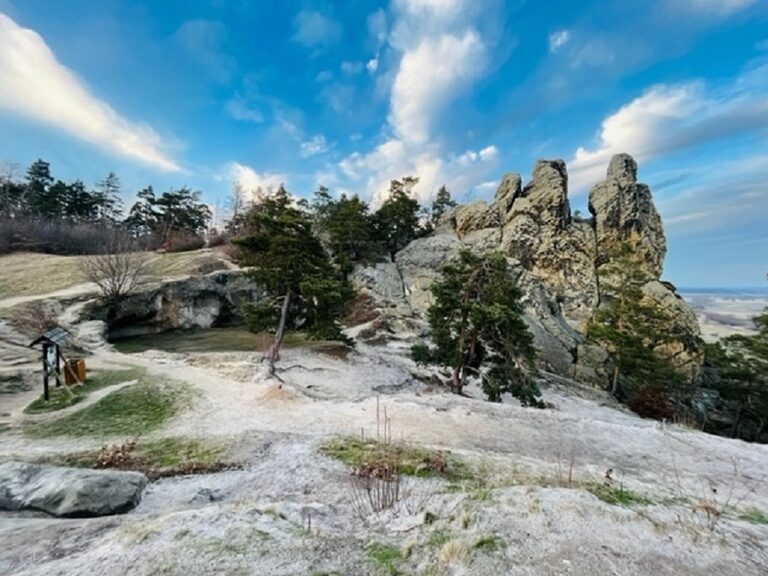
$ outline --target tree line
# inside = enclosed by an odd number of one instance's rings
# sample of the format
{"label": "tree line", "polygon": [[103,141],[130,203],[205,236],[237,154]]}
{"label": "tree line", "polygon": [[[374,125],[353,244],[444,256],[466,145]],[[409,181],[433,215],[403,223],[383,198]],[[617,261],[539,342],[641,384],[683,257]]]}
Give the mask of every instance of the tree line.
{"label": "tree line", "polygon": [[184,187],[156,194],[151,186],[138,192],[137,199],[126,212],[123,205],[121,184],[118,176],[111,172],[90,188],[82,180],[64,181],[54,177],[49,162],[38,160],[31,164],[22,177],[9,166],[0,175],[0,251],[33,250],[64,254],[90,253],[99,248],[105,229],[122,232],[136,240],[141,247],[154,249],[158,248],[201,247],[203,242],[201,235],[207,230],[211,217],[210,208],[200,200],[201,193]]}

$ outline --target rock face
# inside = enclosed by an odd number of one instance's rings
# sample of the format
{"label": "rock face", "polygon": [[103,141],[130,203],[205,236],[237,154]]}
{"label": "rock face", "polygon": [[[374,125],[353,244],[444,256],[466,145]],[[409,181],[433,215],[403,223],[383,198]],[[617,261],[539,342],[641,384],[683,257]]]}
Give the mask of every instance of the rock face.
{"label": "rock face", "polygon": [[239,319],[242,305],[247,302],[257,302],[261,297],[261,293],[242,270],[218,272],[164,283],[129,296],[116,311],[110,312],[104,309],[88,310],[86,316],[90,318],[102,318],[108,321],[110,338],[116,338],[155,333],[178,328],[205,328],[229,324]]}
{"label": "rock face", "polygon": [[0,510],[16,511],[23,510],[41,511],[58,517],[84,517],[101,516],[124,513],[134,508],[140,502],[142,493],[147,484],[147,478],[142,474],[134,472],[86,470],[13,462],[0,465]]}
{"label": "rock face", "polygon": [[[376,300],[423,319],[431,301],[429,289],[441,266],[465,247],[481,252],[501,251],[507,256],[523,294],[526,320],[535,338],[541,364],[554,372],[599,385],[606,383],[608,354],[603,350],[584,341],[585,329],[601,302],[599,269],[610,261],[612,251],[621,243],[632,244],[652,279],[643,289],[645,295],[671,314],[682,339],[663,350],[692,380],[698,376],[702,361],[699,327],[694,314],[670,284],[659,281],[666,252],[666,242],[660,217],[655,208],[649,188],[637,182],[637,165],[629,155],[621,154],[611,160],[605,180],[594,187],[589,196],[589,209],[593,218],[578,218],[571,213],[567,188],[568,178],[565,163],[560,160],[536,162],[531,182],[524,186],[519,174],[505,174],[492,203],[477,202],[457,207],[443,215],[432,236],[416,240],[396,255],[395,263],[357,270],[357,286],[365,287]],[[383,278],[380,266],[388,266],[387,281],[379,283],[374,278]]]}

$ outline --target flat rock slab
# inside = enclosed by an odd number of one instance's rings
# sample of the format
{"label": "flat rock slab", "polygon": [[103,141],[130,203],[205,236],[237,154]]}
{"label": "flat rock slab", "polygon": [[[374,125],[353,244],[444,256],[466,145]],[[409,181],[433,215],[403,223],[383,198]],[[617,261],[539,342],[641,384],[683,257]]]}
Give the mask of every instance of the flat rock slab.
{"label": "flat rock slab", "polygon": [[90,470],[15,462],[0,464],[0,510],[16,511],[25,510],[41,511],[59,517],[86,517],[103,516],[124,513],[134,508],[140,502],[142,493],[148,482],[147,478],[142,473],[105,470]]}

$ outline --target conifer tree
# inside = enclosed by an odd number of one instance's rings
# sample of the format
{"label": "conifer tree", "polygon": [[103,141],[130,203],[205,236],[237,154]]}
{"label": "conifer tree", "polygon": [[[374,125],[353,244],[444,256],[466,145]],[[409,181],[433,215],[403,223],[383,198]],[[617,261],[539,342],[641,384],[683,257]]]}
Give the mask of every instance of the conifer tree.
{"label": "conifer tree", "polygon": [[275,367],[286,331],[291,328],[304,328],[312,338],[348,341],[337,322],[344,305],[354,295],[350,284],[339,277],[319,239],[314,233],[310,216],[292,203],[287,192],[282,186],[278,191],[251,209],[247,215],[248,235],[235,240],[242,250],[242,263],[253,268],[249,274],[266,293],[267,299],[265,303],[246,306],[245,311],[250,330],[257,331],[275,329],[275,340],[263,358],[269,363],[269,374],[274,375]]}
{"label": "conifer tree", "polygon": [[436,227],[440,218],[445,212],[458,205],[453,199],[450,193],[445,186],[442,186],[437,193],[431,207],[431,224]]}
{"label": "conifer tree", "polygon": [[389,255],[392,262],[394,262],[396,253],[404,248],[413,240],[418,237],[420,230],[419,218],[420,210],[419,202],[411,197],[412,189],[420,181],[418,177],[408,176],[400,180],[392,180],[390,186],[390,195],[374,215],[373,220],[376,237]]}
{"label": "conifer tree", "polygon": [[427,312],[434,346],[417,345],[412,348],[413,359],[422,364],[437,364],[451,369],[450,389],[460,395],[469,378],[474,376],[480,379],[483,390],[491,401],[500,401],[503,393],[510,393],[519,399],[523,405],[541,407],[540,393],[529,373],[534,357],[533,338],[523,319],[520,301],[521,293],[510,277],[506,258],[500,253],[483,256],[477,256],[466,250],[460,253],[459,258],[442,269],[440,279],[434,282],[431,289],[435,301]]}
{"label": "conifer tree", "polygon": [[675,340],[674,320],[656,305],[645,298],[642,288],[651,278],[630,244],[622,243],[611,253],[609,262],[602,267],[599,275],[601,296],[603,301],[587,328],[587,337],[610,352],[613,365],[609,391],[615,396],[628,401],[639,391],[653,389],[665,394],[681,384],[681,377],[668,360],[657,353],[656,349],[664,344]]}

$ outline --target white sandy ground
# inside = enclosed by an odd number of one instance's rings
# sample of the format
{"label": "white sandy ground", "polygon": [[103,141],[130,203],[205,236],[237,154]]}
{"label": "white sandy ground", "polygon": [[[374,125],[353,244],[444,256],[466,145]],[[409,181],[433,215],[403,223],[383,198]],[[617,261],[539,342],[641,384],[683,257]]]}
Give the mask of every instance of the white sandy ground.
{"label": "white sandy ground", "polygon": [[[455,396],[414,381],[404,346],[360,347],[345,360],[300,349],[286,351],[280,364],[284,387],[261,378],[257,353],[172,354],[153,351],[127,356],[102,347],[89,362],[89,366],[139,365],[158,376],[183,383],[194,391],[193,404],[154,436],[180,436],[225,442],[243,470],[161,480],[150,485],[140,506],[129,514],[113,518],[57,520],[29,515],[0,514],[0,574],[169,575],[245,574],[260,575],[364,574],[663,575],[765,575],[768,571],[768,526],[751,524],[737,517],[751,506],[768,513],[768,448],[639,419],[596,392],[572,386],[548,386],[545,396],[555,407],[547,410],[524,409],[511,400],[499,405]],[[339,435],[375,435],[377,397],[392,421],[393,436],[403,441],[451,451],[482,473],[456,493],[446,493],[444,481],[409,480],[413,494],[399,514],[362,521],[353,506],[349,469],[317,452],[322,440]],[[47,453],[96,447],[122,438],[31,440],[14,430],[0,434],[0,460],[38,457]],[[610,467],[617,482],[653,500],[654,505],[626,508],[609,505],[578,487],[544,487],[566,478],[572,461],[575,481],[599,481]],[[396,546],[405,556],[390,570],[371,559],[368,548],[372,543]],[[715,498],[724,514],[712,532],[694,505],[699,498]],[[478,541],[494,534],[501,540],[495,550],[474,547]],[[11,422],[21,425],[20,402],[15,402]],[[433,524],[425,524],[425,510],[437,516]]]}

